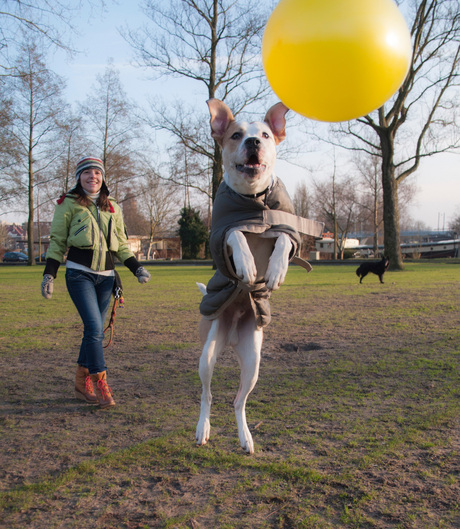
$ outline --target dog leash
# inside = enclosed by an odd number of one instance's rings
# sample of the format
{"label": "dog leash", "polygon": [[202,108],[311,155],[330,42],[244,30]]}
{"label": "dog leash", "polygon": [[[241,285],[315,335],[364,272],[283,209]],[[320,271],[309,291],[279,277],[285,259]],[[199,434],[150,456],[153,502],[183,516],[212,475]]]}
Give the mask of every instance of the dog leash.
{"label": "dog leash", "polygon": [[120,302],[120,304],[123,308],[124,299],[120,296],[121,297],[115,297],[112,309],[110,320],[108,325],[104,331],[103,330],[104,335],[109,328],[110,330],[110,337],[108,343],[102,348],[106,348],[110,346],[112,342],[113,338],[113,330],[115,319],[118,302]]}
{"label": "dog leash", "polygon": [[115,270],[115,279],[113,293],[114,297],[114,301],[109,322],[109,323],[102,333],[105,335],[106,331],[110,329],[110,335],[109,342],[102,348],[106,348],[111,345],[113,338],[113,331],[116,314],[118,303],[120,303],[120,306],[123,308],[124,301],[121,280],[117,272]]}

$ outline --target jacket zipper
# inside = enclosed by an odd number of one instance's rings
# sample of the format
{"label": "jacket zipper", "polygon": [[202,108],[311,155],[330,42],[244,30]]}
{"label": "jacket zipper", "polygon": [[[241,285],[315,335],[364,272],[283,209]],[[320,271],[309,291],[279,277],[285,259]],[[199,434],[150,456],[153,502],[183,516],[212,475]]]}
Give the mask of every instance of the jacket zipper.
{"label": "jacket zipper", "polygon": [[78,229],[74,234],[75,237],[77,235],[84,230],[86,230],[88,226],[86,225],[84,225]]}
{"label": "jacket zipper", "polygon": [[99,234],[100,238],[99,243],[99,258],[98,263],[97,270],[100,271],[102,256],[102,232],[100,215],[100,211],[98,206],[96,204],[97,216],[97,220],[99,228]]}

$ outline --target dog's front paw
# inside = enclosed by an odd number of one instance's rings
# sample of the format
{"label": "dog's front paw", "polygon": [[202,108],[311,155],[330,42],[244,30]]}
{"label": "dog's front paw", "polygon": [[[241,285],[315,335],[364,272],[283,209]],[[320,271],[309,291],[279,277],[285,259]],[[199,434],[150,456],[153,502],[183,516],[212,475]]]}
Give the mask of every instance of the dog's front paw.
{"label": "dog's front paw", "polygon": [[229,236],[227,242],[232,251],[232,255],[235,268],[235,272],[238,278],[245,284],[252,284],[256,282],[257,278],[257,270],[254,258],[251,252],[246,239],[242,233],[238,231],[234,231]]}
{"label": "dog's front paw", "polygon": [[267,285],[268,289],[273,290],[280,288],[284,281],[286,276],[289,264],[289,254],[292,248],[292,244],[289,238],[286,234],[281,234],[277,239],[274,249],[269,261],[266,273],[264,278]]}
{"label": "dog's front paw", "polygon": [[255,284],[257,277],[257,270],[252,254],[248,260],[244,262],[240,262],[237,264],[234,258],[236,272],[237,276],[243,283],[248,284]]}
{"label": "dog's front paw", "polygon": [[280,288],[284,281],[285,280],[286,272],[282,273],[266,274],[265,279],[267,287],[270,290],[276,290]]}

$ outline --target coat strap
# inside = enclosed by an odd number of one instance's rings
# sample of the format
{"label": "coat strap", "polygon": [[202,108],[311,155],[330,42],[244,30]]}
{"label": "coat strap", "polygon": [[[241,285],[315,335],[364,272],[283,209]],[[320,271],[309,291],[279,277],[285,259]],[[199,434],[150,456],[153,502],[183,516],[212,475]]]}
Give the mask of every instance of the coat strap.
{"label": "coat strap", "polygon": [[279,210],[263,210],[263,221],[267,224],[272,225],[278,225],[283,224],[291,227],[300,233],[315,237],[321,237],[324,227],[324,223],[319,222],[294,215],[290,213]]}

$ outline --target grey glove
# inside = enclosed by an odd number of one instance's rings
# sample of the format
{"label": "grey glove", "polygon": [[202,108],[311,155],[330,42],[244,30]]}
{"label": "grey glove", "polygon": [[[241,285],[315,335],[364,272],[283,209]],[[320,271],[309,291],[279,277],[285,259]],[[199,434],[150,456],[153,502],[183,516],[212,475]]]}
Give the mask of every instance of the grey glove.
{"label": "grey glove", "polygon": [[149,272],[143,267],[141,266],[136,270],[135,275],[138,279],[138,282],[142,284],[147,282],[150,280],[151,276]]}
{"label": "grey glove", "polygon": [[54,283],[54,278],[53,276],[49,274],[45,274],[42,281],[41,286],[41,290],[42,296],[46,299],[51,299],[53,291]]}

